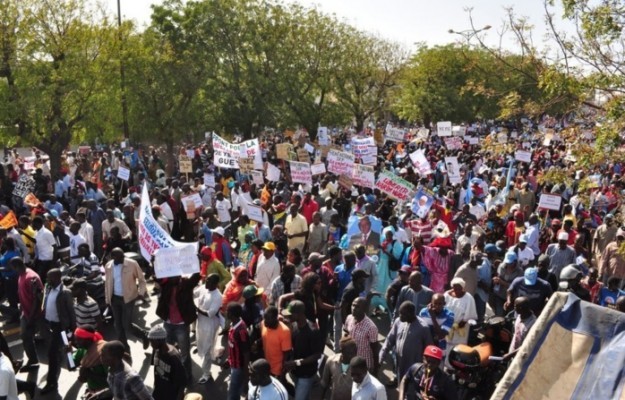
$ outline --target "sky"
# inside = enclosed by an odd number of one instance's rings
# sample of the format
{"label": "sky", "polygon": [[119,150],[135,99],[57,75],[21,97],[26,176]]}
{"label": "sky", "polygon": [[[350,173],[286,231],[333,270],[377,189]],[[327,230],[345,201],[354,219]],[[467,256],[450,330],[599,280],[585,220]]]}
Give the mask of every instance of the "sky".
{"label": "sky", "polygon": [[[513,7],[517,15],[527,17],[537,30],[534,36],[536,45],[541,49],[545,31],[543,0],[519,0],[515,1],[481,0],[316,0],[283,0],[287,3],[297,2],[306,7],[316,7],[321,10],[364,30],[398,42],[410,48],[415,48],[414,42],[424,42],[429,45],[439,45],[461,40],[461,36],[448,33],[449,30],[462,31],[469,29],[470,25],[466,9],[470,7],[477,29],[490,24],[493,28],[486,33],[486,40],[491,45],[496,45],[500,40],[497,32],[506,16],[505,8]],[[160,0],[121,0],[122,18],[135,20],[140,26],[149,22],[151,10],[150,5]],[[117,13],[117,0],[104,0],[112,12]],[[512,40],[505,40],[503,44],[507,48],[514,47]]]}

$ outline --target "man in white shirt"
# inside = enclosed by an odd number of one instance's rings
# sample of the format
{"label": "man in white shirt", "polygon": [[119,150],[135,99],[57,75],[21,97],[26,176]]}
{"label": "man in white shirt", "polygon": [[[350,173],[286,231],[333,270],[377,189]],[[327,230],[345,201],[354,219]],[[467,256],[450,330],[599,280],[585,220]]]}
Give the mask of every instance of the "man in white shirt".
{"label": "man in white shirt", "polygon": [[270,365],[267,360],[260,358],[249,365],[249,374],[250,384],[248,392],[248,400],[288,400],[288,394],[282,383],[270,375]]}
{"label": "man in white shirt", "polygon": [[54,267],[54,254],[57,243],[52,232],[44,227],[42,216],[37,216],[33,219],[32,226],[36,232],[35,239],[35,262],[38,274],[41,276],[46,276],[47,272]]}
{"label": "man in white shirt", "polygon": [[107,219],[102,222],[102,227],[103,243],[106,243],[108,239],[111,235],[110,232],[113,227],[118,227],[121,235],[123,239],[129,239],[132,237],[132,233],[125,222],[120,219],[115,217],[114,211],[109,209],[106,212]]}
{"label": "man in white shirt", "polygon": [[274,255],[276,248],[275,244],[272,242],[267,242],[263,245],[262,250],[263,254],[259,258],[254,279],[259,287],[263,288],[268,294],[272,283],[280,274],[280,265],[278,260]]}
{"label": "man in white shirt", "polygon": [[230,224],[231,218],[230,211],[232,206],[229,200],[225,199],[223,193],[219,190],[216,195],[217,199],[215,203],[215,208],[217,212],[217,216],[223,228],[224,227]]}
{"label": "man in white shirt", "polygon": [[521,234],[519,238],[519,242],[516,247],[516,251],[518,262],[521,267],[525,268],[535,259],[534,252],[527,246],[528,238],[527,234]]}
{"label": "man in white shirt", "polygon": [[14,369],[12,364],[8,357],[0,353],[0,398],[8,400],[18,400],[17,385]]}
{"label": "man in white shirt", "polygon": [[81,225],[79,232],[80,235],[84,237],[86,241],[89,245],[89,248],[93,251],[95,251],[94,246],[94,231],[92,226],[86,219],[86,212],[83,210],[81,210],[76,213],[76,219]]}
{"label": "man in white shirt", "polygon": [[69,229],[70,253],[70,259],[71,257],[70,263],[74,263],[74,259],[78,256],[79,252],[78,249],[81,244],[87,243],[85,238],[79,233],[81,226],[79,222],[71,222]]}
{"label": "man in white shirt", "polygon": [[362,357],[356,356],[350,361],[351,374],[353,382],[352,387],[352,400],[385,400],[387,399],[385,387],[372,375],[368,372],[366,360]]}
{"label": "man in white shirt", "polygon": [[469,209],[469,213],[470,213],[476,217],[477,221],[480,221],[486,215],[486,211],[483,205],[479,204],[478,205],[477,198],[472,196],[471,200],[471,204]]}

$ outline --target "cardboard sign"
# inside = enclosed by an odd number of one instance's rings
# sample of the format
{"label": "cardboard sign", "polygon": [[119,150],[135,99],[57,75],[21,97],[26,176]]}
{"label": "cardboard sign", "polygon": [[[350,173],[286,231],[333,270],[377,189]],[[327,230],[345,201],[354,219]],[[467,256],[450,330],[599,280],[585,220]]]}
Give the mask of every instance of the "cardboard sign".
{"label": "cardboard sign", "polygon": [[375,186],[375,170],[373,166],[366,165],[360,164],[354,164],[353,174],[352,176],[353,184],[356,185],[373,189]]}
{"label": "cardboard sign", "polygon": [[538,203],[539,208],[543,208],[551,210],[556,210],[556,211],[560,210],[560,207],[562,199],[561,196],[557,195],[547,194],[544,193],[540,195],[539,205]]}
{"label": "cardboard sign", "polygon": [[445,157],[445,163],[446,169],[448,176],[449,182],[453,184],[459,184],[462,182],[462,178],[457,157]]}
{"label": "cardboard sign", "polygon": [[248,172],[253,170],[254,168],[254,159],[253,157],[250,157],[246,158],[240,158],[238,161],[241,173],[242,172]]}
{"label": "cardboard sign", "polygon": [[386,128],[385,133],[385,140],[388,141],[399,142],[403,142],[405,137],[405,130],[399,128],[395,128],[393,127],[389,124]]}
{"label": "cardboard sign", "polygon": [[276,155],[277,159],[285,160],[288,161],[290,160],[289,155],[293,150],[293,146],[289,143],[278,143],[276,146]]}
{"label": "cardboard sign", "polygon": [[379,128],[374,131],[374,138],[376,145],[381,146],[385,145],[384,144],[385,139],[384,138],[384,134],[381,128]]}
{"label": "cardboard sign", "polygon": [[250,173],[252,177],[253,183],[257,185],[263,185],[264,183],[263,173],[261,171],[252,170]]}
{"label": "cardboard sign", "polygon": [[530,151],[517,150],[515,153],[515,159],[522,162],[531,163],[532,152]]}
{"label": "cardboard sign", "polygon": [[310,165],[309,163],[290,161],[289,164],[290,164],[291,178],[293,183],[300,183],[312,185],[312,175]]}
{"label": "cardboard sign", "polygon": [[129,180],[130,174],[130,170],[127,168],[121,166],[119,167],[118,168],[117,177],[122,180],[127,181]]}
{"label": "cardboard sign", "polygon": [[276,182],[280,181],[280,176],[281,172],[280,169],[272,164],[268,163],[267,166],[267,179],[270,181]]}
{"label": "cardboard sign", "polygon": [[452,123],[449,121],[440,121],[442,122],[437,122],[437,134],[439,137],[443,137],[452,136]]}
{"label": "cardboard sign", "polygon": [[205,173],[203,177],[204,177],[204,185],[208,187],[215,187],[215,177],[213,174]]}
{"label": "cardboard sign", "polygon": [[393,173],[387,170],[380,173],[377,181],[375,187],[389,196],[400,201],[405,201],[411,198],[412,194],[414,191],[414,185],[407,181],[397,176]]}
{"label": "cardboard sign", "polygon": [[317,139],[318,143],[320,146],[324,146],[329,144],[328,132],[328,128],[326,127],[319,127],[317,133]]}
{"label": "cardboard sign", "polygon": [[308,163],[312,162],[311,161],[309,152],[304,148],[298,148],[297,151],[298,160],[301,162]]}
{"label": "cardboard sign", "polygon": [[351,177],[346,175],[340,175],[338,181],[339,186],[347,190],[351,191],[352,187],[354,183]]}
{"label": "cardboard sign", "polygon": [[332,148],[328,153],[327,157],[328,165],[328,171],[335,174],[340,175],[346,175],[351,176],[355,159],[354,155],[350,153],[344,152],[339,151]]}
{"label": "cardboard sign", "polygon": [[311,169],[312,175],[318,175],[326,173],[326,171],[325,164],[321,163],[317,163],[319,164],[313,164],[311,165]]}
{"label": "cardboard sign", "polygon": [[181,173],[191,173],[193,172],[191,159],[187,156],[182,154],[179,158],[179,169]]}
{"label": "cardboard sign", "polygon": [[154,256],[154,271],[157,279],[186,275],[191,275],[199,272],[199,260],[197,254],[197,244],[190,244],[187,246],[180,246],[161,248],[155,251]]}
{"label": "cardboard sign", "polygon": [[258,222],[264,222],[263,213],[262,207],[250,204],[247,205],[248,212],[247,216],[248,216],[250,220]]}

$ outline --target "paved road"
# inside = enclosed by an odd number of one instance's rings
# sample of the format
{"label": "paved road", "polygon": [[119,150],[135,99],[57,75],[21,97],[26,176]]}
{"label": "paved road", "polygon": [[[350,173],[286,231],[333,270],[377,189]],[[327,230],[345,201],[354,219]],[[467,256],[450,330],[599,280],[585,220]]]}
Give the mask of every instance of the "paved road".
{"label": "paved road", "polygon": [[[77,379],[79,373],[65,369],[66,363],[63,368],[59,379],[59,392],[55,394],[49,393],[45,395],[36,394],[35,399],[42,400],[79,399],[82,395],[84,390],[83,386]],[[225,399],[226,395],[229,376],[227,371],[222,371],[219,367],[214,365],[211,372],[215,382],[202,385],[194,383],[187,389],[191,392],[201,393],[205,399]],[[133,367],[143,377],[147,386],[153,388],[153,371],[150,365],[150,350],[144,351],[141,342],[131,340],[130,343]],[[18,379],[36,381],[41,388],[45,385],[47,369],[47,342],[37,343],[41,366],[38,370],[27,373],[18,373]],[[1,329],[8,342],[14,357],[18,359],[23,357],[23,348],[19,336],[20,330],[18,324],[4,324]],[[156,304],[156,297],[152,297],[150,302],[144,305],[139,305],[135,314],[135,322],[148,327],[160,322],[155,314]],[[201,375],[201,361],[197,354],[192,354],[193,364],[193,375],[196,381]],[[388,316],[372,317],[383,333],[388,332]],[[105,339],[113,340],[115,336],[112,325],[105,327],[103,334]],[[380,374],[380,378],[383,383],[388,381],[391,375],[386,364]],[[320,398],[320,388],[318,384],[314,389],[311,399],[316,400]],[[395,389],[388,389],[389,400],[397,400],[397,394]],[[326,347],[326,354],[332,354],[330,349]],[[152,289],[151,284],[148,284],[148,290]]]}

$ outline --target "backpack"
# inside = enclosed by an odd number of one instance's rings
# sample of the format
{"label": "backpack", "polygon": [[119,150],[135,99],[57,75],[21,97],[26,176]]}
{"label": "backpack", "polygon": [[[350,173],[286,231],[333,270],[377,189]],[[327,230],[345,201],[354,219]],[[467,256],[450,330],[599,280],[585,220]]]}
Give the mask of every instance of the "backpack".
{"label": "backpack", "polygon": [[410,246],[407,246],[404,242],[403,247],[403,249],[399,258],[398,259],[394,257],[392,253],[391,254],[389,258],[389,270],[392,271],[397,271],[401,268],[402,264],[402,261],[405,255],[406,249]]}

